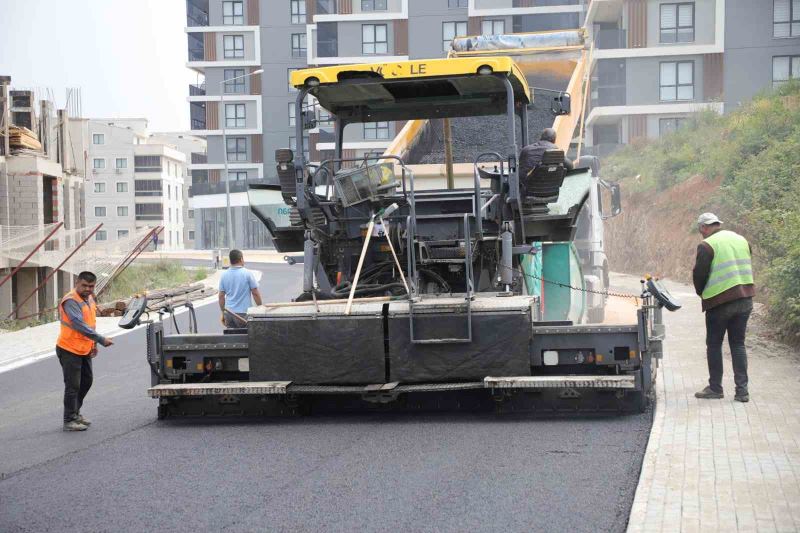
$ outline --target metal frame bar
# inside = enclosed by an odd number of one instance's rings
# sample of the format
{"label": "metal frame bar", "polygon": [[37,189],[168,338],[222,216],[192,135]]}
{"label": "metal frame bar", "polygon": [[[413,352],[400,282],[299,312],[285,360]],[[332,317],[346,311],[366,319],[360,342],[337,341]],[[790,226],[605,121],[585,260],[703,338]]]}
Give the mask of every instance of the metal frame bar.
{"label": "metal frame bar", "polygon": [[58,223],[54,229],[42,240],[38,243],[34,249],[0,282],[0,288],[17,273],[38,250],[64,225],[64,221]]}
{"label": "metal frame bar", "polygon": [[21,307],[30,300],[31,297],[38,292],[40,288],[46,284],[75,253],[86,244],[91,237],[103,226],[103,222],[96,226],[85,239],[50,273],[45,278],[21,303],[16,306],[16,308],[5,318],[9,319],[16,315]]}

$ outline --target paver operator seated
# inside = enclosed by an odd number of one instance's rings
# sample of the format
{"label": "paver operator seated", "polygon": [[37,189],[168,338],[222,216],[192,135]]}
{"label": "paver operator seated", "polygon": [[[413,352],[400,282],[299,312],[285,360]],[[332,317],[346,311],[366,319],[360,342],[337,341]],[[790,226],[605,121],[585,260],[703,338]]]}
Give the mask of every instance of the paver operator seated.
{"label": "paver operator seated", "polygon": [[234,249],[229,252],[230,268],[221,276],[219,288],[219,305],[222,312],[222,317],[221,321],[226,328],[246,328],[246,315],[251,302],[251,296],[256,305],[262,305],[262,300],[258,285],[252,273],[244,268],[243,254],[240,250]]}
{"label": "paver operator seated", "polygon": [[62,368],[65,387],[63,429],[67,431],[85,431],[91,423],[79,413],[84,399],[93,383],[92,359],[97,355],[97,343],[107,347],[113,344],[112,340],[99,335],[96,330],[96,302],[93,295],[97,276],[91,272],[80,272],[75,287],[63,297],[58,307],[61,327],[56,347],[56,353]]}
{"label": "paver operator seated", "polygon": [[[545,128],[542,132],[539,140],[522,148],[519,157],[519,175],[521,180],[528,176],[532,170],[541,164],[545,152],[549,150],[561,150],[555,143],[556,139],[556,131],[552,128]],[[573,163],[565,157],[564,164],[568,170],[573,170]]]}
{"label": "paver operator seated", "polygon": [[735,386],[735,401],[749,402],[747,362],[745,343],[745,334],[748,320],[753,308],[752,298],[755,294],[750,245],[746,239],[735,232],[721,229],[722,222],[712,213],[703,213],[698,220],[698,230],[705,239],[698,245],[696,262],[693,271],[693,279],[696,292],[702,299],[702,309],[705,313],[706,327],[707,360],[709,371],[709,385],[694,395],[701,399],[723,399],[722,377],[723,373],[722,344],[726,331],[731,351]]}

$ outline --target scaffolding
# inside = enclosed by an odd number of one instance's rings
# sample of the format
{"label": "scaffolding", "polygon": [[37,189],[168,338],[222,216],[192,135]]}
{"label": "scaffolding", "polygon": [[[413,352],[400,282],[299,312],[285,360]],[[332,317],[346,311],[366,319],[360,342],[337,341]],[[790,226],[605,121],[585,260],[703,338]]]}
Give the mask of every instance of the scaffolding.
{"label": "scaffolding", "polygon": [[77,274],[83,271],[91,271],[97,276],[96,293],[101,294],[112,280],[124,270],[146,247],[152,238],[152,234],[161,232],[161,227],[139,229],[128,237],[112,241],[98,240],[94,238],[102,225],[68,230],[64,229],[62,223],[37,226],[0,226],[0,264],[11,271],[0,279],[0,286],[10,279],[19,270],[24,267],[49,267],[51,271],[35,290],[23,298],[9,316],[15,316],[18,310],[56,273],[60,271]]}

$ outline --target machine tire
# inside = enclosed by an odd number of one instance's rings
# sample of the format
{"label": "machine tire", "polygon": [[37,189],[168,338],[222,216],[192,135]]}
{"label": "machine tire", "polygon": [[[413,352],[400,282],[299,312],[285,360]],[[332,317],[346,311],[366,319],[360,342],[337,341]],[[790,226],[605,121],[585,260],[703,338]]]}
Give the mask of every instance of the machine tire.
{"label": "machine tire", "polygon": [[163,420],[167,418],[168,416],[168,410],[166,405],[159,405],[157,408],[157,419],[159,420]]}

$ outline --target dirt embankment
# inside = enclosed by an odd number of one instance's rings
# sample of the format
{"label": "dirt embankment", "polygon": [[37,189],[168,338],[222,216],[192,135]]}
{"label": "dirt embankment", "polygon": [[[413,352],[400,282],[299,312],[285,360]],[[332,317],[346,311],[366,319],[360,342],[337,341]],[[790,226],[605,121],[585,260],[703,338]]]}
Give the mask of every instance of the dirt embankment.
{"label": "dirt embankment", "polygon": [[691,274],[697,246],[702,239],[695,226],[698,215],[708,209],[709,201],[718,190],[720,184],[719,180],[712,181],[696,176],[666,191],[627,193],[623,184],[623,212],[618,216],[609,220],[606,226],[606,247],[611,270],[640,276],[647,274],[691,283]]}

